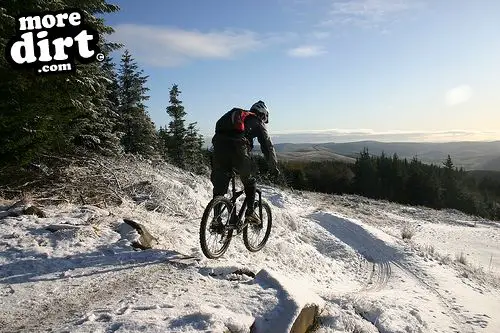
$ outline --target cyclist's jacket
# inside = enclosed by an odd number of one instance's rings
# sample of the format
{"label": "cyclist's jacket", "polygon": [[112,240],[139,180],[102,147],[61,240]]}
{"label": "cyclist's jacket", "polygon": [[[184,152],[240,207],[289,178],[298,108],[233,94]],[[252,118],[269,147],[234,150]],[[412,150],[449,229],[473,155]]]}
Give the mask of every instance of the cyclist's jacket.
{"label": "cyclist's jacket", "polygon": [[221,117],[216,123],[215,134],[212,140],[213,144],[220,142],[228,141],[236,143],[239,142],[248,145],[249,149],[253,149],[253,139],[257,138],[261,148],[261,150],[271,167],[277,167],[277,160],[275,150],[264,123],[252,112],[239,108],[233,108]]}

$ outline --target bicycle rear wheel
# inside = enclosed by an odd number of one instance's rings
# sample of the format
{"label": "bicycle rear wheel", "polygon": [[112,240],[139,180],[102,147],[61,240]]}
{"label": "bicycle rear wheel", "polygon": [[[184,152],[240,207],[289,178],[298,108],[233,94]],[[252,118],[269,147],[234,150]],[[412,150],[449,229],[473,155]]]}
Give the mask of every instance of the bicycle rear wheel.
{"label": "bicycle rear wheel", "polygon": [[[230,200],[222,196],[217,196],[211,200],[205,209],[200,226],[200,243],[203,253],[207,258],[216,259],[222,256],[227,250],[232,238],[233,229],[229,228],[228,226],[230,222],[233,209],[234,208]],[[221,246],[218,248],[212,249],[210,245]],[[218,210],[218,216],[215,216],[215,211]],[[213,240],[209,238],[215,236]]]}
{"label": "bicycle rear wheel", "polygon": [[[257,226],[252,224],[245,226],[243,230],[243,238],[244,244],[247,249],[252,252],[256,252],[260,250],[264,247],[268,240],[270,235],[272,224],[272,218],[271,209],[269,205],[262,199],[262,215],[260,215],[259,205],[259,201],[256,199],[254,206],[255,211],[259,213],[259,216],[261,220],[261,225]],[[261,237],[258,236],[262,236],[260,242],[257,240]]]}

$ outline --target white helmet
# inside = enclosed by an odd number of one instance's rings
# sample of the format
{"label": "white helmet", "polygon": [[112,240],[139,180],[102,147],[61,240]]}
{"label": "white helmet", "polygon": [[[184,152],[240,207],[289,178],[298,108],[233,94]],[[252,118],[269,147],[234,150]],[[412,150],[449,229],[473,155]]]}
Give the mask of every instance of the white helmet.
{"label": "white helmet", "polygon": [[268,123],[269,115],[269,111],[266,105],[263,101],[259,100],[258,102],[254,103],[250,109],[250,111],[254,112],[255,113],[262,119],[264,123]]}

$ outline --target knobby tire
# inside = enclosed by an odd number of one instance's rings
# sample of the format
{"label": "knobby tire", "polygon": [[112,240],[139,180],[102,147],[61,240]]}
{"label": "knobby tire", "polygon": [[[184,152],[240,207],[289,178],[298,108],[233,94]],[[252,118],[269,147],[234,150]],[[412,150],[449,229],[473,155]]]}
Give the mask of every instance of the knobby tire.
{"label": "knobby tire", "polygon": [[[266,244],[269,238],[272,226],[272,218],[271,209],[269,205],[262,199],[262,208],[266,213],[268,219],[264,237],[260,243],[256,246],[250,243],[249,236],[249,229],[255,228],[251,225],[246,225],[243,230],[243,239],[245,247],[251,252],[256,252],[261,250]],[[257,200],[255,203],[256,208],[255,209],[258,213],[260,212],[258,202]],[[259,216],[262,222],[262,216]]]}
{"label": "knobby tire", "polygon": [[[232,238],[233,232],[232,228],[223,232],[228,232],[221,249],[219,251],[213,252],[209,249],[207,242],[207,225],[213,221],[209,221],[210,213],[216,206],[218,204],[223,203],[226,208],[230,213],[233,208],[231,201],[227,198],[223,196],[215,196],[209,203],[205,209],[201,222],[200,227],[200,243],[203,253],[207,258],[214,259],[220,258],[227,250],[230,244]],[[223,222],[226,227],[230,220]]]}

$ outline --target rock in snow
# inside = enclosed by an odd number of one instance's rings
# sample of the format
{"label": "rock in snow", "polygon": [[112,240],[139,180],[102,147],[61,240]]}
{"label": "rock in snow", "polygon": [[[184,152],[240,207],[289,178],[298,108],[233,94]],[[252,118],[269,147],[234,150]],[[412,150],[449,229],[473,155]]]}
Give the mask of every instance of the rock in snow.
{"label": "rock in snow", "polygon": [[306,283],[292,280],[277,272],[266,269],[262,269],[255,277],[255,282],[265,289],[272,288],[276,290],[278,294],[279,302],[273,310],[261,317],[257,318],[251,327],[251,333],[268,333],[277,332],[306,333],[314,324],[320,310],[324,305],[324,301],[304,284]]}

